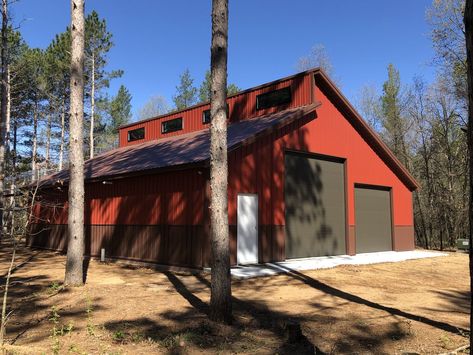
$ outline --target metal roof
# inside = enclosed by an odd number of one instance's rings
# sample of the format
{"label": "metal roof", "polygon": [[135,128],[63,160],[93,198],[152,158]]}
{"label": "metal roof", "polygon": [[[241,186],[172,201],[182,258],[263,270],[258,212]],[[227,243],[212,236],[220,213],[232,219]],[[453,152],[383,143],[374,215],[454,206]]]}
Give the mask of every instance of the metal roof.
{"label": "metal roof", "polygon": [[[210,157],[210,133],[209,129],[172,137],[150,141],[109,151],[86,161],[84,169],[85,180],[96,180],[171,167],[175,167],[207,162]],[[227,144],[229,152],[259,135],[270,132],[276,127],[280,127],[314,112],[319,105],[318,103],[290,109],[252,119],[243,120],[229,125],[227,132]],[[39,184],[43,186],[66,182],[69,178],[69,170],[63,170],[54,174],[44,177]]]}

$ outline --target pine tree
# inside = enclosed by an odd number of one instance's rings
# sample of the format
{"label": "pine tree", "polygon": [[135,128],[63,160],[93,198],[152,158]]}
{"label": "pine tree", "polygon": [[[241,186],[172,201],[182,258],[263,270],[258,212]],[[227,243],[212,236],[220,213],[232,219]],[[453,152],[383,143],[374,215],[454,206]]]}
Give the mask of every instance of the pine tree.
{"label": "pine tree", "polygon": [[[207,71],[206,71],[204,80],[199,88],[199,101],[202,102],[206,102],[210,101],[211,93],[211,75],[209,70]],[[236,85],[232,83],[230,83],[227,87],[227,95],[229,96],[237,93],[242,90]]]}
{"label": "pine tree", "polygon": [[401,113],[402,104],[401,96],[400,75],[398,70],[391,64],[388,65],[388,79],[383,85],[383,94],[381,98],[382,112],[382,123],[384,130],[383,135],[388,144],[396,156],[407,166],[407,149],[405,139],[406,125]]}
{"label": "pine tree", "polygon": [[233,95],[237,93],[242,90],[235,84],[231,83],[227,86],[227,94],[228,96]]}
{"label": "pine tree", "polygon": [[210,70],[206,70],[205,76],[204,80],[199,88],[199,98],[200,102],[206,102],[210,101],[211,93],[211,75]]}
{"label": "pine tree", "polygon": [[118,91],[116,96],[110,101],[110,116],[109,131],[113,134],[118,134],[119,128],[122,125],[126,124],[130,121],[131,117],[131,95],[125,86],[121,85]]}
{"label": "pine tree", "polygon": [[232,323],[232,310],[229,238],[228,219],[228,171],[227,148],[227,114],[226,103],[228,31],[228,0],[212,0],[212,32],[211,55],[211,94],[210,155],[210,192],[211,254],[211,284],[210,317],[213,320],[228,323]]}
{"label": "pine tree", "polygon": [[180,110],[191,106],[196,103],[197,97],[197,89],[193,85],[194,80],[191,77],[189,69],[186,69],[180,77],[180,84],[176,88],[176,95],[172,98],[177,110]]}
{"label": "pine tree", "polygon": [[[9,56],[8,53],[8,23],[7,0],[2,0],[2,17],[1,40],[1,100],[0,123],[0,211],[4,210],[5,206],[4,195],[5,160],[6,131],[6,126],[8,118],[8,113],[7,109],[10,87],[8,75]],[[2,314],[2,328],[0,329],[1,345],[3,343],[5,312],[3,309]],[[0,219],[0,239],[2,239],[3,231],[3,211]]]}
{"label": "pine tree", "polygon": [[84,239],[84,169],[83,146],[83,104],[84,82],[83,74],[84,60],[84,4],[83,0],[71,0],[71,79],[70,84],[71,90],[70,127],[70,146],[69,144],[70,165],[68,223],[68,233],[67,256],[64,285],[68,286],[79,286],[83,285],[83,273]]}
{"label": "pine tree", "polygon": [[123,72],[121,70],[108,72],[105,69],[108,59],[107,57],[108,53],[113,46],[112,35],[107,29],[106,23],[105,19],[100,19],[96,11],[92,11],[87,17],[85,21],[85,54],[86,52],[85,66],[88,90],[88,95],[90,99],[89,153],[89,157],[93,159],[94,153],[94,132],[96,123],[95,119],[96,103],[102,88],[109,87],[109,83],[111,79],[122,76]]}
{"label": "pine tree", "polygon": [[70,81],[70,61],[71,33],[68,27],[66,31],[56,36],[46,50],[47,76],[50,83],[49,91],[50,101],[56,115],[56,124],[59,129],[58,160],[57,169],[62,170],[63,166],[65,149],[67,137],[67,127],[69,120],[67,113],[69,111]]}
{"label": "pine tree", "polygon": [[[18,61],[19,72],[17,74],[17,80],[21,80],[20,89],[22,111],[24,115],[22,122],[25,127],[23,135],[27,139],[26,144],[31,147],[31,163],[32,181],[38,177],[38,163],[40,159],[38,151],[38,143],[39,129],[44,113],[46,95],[45,68],[45,55],[43,51],[37,48],[26,48],[23,52],[21,57]],[[18,87],[14,90],[18,92]]]}

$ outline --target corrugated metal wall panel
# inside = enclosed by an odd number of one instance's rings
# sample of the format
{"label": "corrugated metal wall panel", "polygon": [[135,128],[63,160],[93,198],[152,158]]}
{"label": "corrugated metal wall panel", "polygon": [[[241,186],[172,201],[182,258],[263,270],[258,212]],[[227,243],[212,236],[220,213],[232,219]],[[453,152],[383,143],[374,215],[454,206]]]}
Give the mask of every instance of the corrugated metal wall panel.
{"label": "corrugated metal wall panel", "polygon": [[[143,225],[160,224],[183,225],[200,225],[204,223],[203,219],[205,175],[197,169],[184,171],[135,177],[111,181],[109,185],[98,182],[86,184],[85,219],[85,224],[102,225],[111,225],[122,224],[126,225],[139,224]],[[67,223],[67,205],[63,205],[67,195],[67,187],[60,191],[44,191],[45,198],[35,205],[34,214],[38,220],[54,224],[62,224]]]}
{"label": "corrugated metal wall panel", "polygon": [[[228,98],[229,112],[229,122],[235,122],[244,119],[249,119],[276,112],[284,109],[306,105],[311,102],[311,75],[301,75],[281,82]],[[140,143],[145,141],[184,134],[208,128],[209,124],[203,124],[202,119],[203,111],[210,109],[210,105],[206,104],[164,116],[159,118],[137,123],[120,130],[119,135],[120,146],[126,146]],[[283,107],[274,107],[262,110],[256,110],[256,95],[290,86],[292,91],[292,99],[291,103]],[[179,117],[183,117],[183,129],[179,131],[168,133],[161,133],[161,123]],[[145,127],[145,138],[134,142],[127,142],[127,131]]]}
{"label": "corrugated metal wall panel", "polygon": [[[353,230],[354,221],[354,184],[359,183],[386,186],[391,186],[393,190],[393,215],[395,227],[413,225],[412,202],[412,193],[389,167],[380,158],[320,89],[315,88],[316,99],[321,101],[322,105],[317,111],[317,119],[310,116],[289,125],[229,155],[229,225],[236,225],[236,203],[238,193],[255,193],[259,194],[260,228],[266,225],[285,226],[284,177],[284,151],[288,149],[323,154],[347,159],[347,177],[348,181],[347,208],[349,230]],[[260,243],[271,241],[274,250],[270,253],[273,261],[284,255],[284,232],[282,228],[269,232],[265,230],[261,235]],[[353,238],[348,238],[348,249],[353,250]],[[268,140],[269,149],[265,147],[265,140]],[[264,261],[268,261],[268,255],[264,255]],[[409,246],[410,240],[402,242]],[[267,183],[268,173],[270,177]]]}
{"label": "corrugated metal wall panel", "polygon": [[[128,259],[171,265],[198,267],[204,266],[204,261],[202,257],[202,246],[204,245],[205,233],[203,226],[175,226],[105,225],[85,225],[85,254],[96,257],[100,256],[101,248],[105,249],[106,257]],[[67,246],[67,224],[54,225],[34,224],[32,228],[32,233],[27,242],[29,246],[65,251]]]}
{"label": "corrugated metal wall panel", "polygon": [[[393,216],[396,231],[403,226],[410,231],[413,224],[411,192],[396,175],[370,147],[331,101],[319,88],[314,88],[315,98],[323,104],[317,111],[315,120],[312,114],[235,151],[229,153],[229,188],[228,192],[230,229],[236,226],[236,205],[238,193],[256,193],[260,196],[259,201],[260,245],[271,245],[270,251],[261,250],[260,260],[265,261],[284,259],[285,239],[284,166],[284,150],[291,149],[329,155],[347,159],[347,178],[348,182],[347,207],[349,231],[354,231],[354,183],[391,186],[393,193]],[[150,224],[199,226],[208,223],[208,213],[205,206],[205,189],[206,173],[200,174],[196,169],[183,172],[177,172],[118,180],[109,185],[98,183],[88,185],[86,190],[90,214],[86,219],[92,224],[133,224],[146,222]],[[230,120],[253,113],[257,93],[275,88],[260,89],[230,98]],[[310,98],[312,78],[307,76],[297,82],[291,82],[295,85],[293,105],[306,104]],[[65,208],[37,208],[38,215],[49,219],[53,223],[67,223],[67,203]],[[202,239],[204,247],[200,255],[204,264],[208,263],[209,253],[208,239]],[[193,109],[197,128],[204,107]],[[145,122],[156,127],[158,133],[160,120]],[[284,87],[288,82],[277,83],[276,88]],[[402,245],[410,245],[410,236],[408,236]],[[176,240],[180,239],[180,232],[176,232]],[[353,250],[349,241],[348,249]],[[236,243],[232,238],[232,245]]]}

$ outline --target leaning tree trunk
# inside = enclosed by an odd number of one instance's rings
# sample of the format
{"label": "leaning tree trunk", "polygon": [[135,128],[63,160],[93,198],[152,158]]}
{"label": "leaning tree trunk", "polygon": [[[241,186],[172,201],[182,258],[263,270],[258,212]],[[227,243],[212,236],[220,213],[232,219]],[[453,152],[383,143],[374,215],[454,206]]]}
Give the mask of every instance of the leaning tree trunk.
{"label": "leaning tree trunk", "polygon": [[83,90],[84,86],[83,79],[84,49],[84,4],[83,0],[71,0],[71,19],[72,17],[71,30],[72,41],[71,48],[71,73],[70,90],[71,94],[70,123],[70,139],[69,148],[70,166],[68,224],[68,238],[67,257],[65,277],[65,285],[72,286],[78,286],[83,285],[83,265],[84,243],[84,168],[83,145]]}
{"label": "leaning tree trunk", "polygon": [[91,100],[90,131],[89,136],[90,146],[90,154],[89,156],[91,160],[94,156],[94,141],[95,111],[95,57],[93,53],[92,56],[91,77]]}
{"label": "leaning tree trunk", "polygon": [[[473,212],[473,0],[466,0],[464,15],[465,34],[467,54],[467,72],[468,94],[468,122],[467,137],[469,154],[469,261],[470,283],[470,294],[473,294]],[[473,298],[471,298],[470,303],[470,354],[473,354],[472,344],[473,336],[471,329],[473,325]]]}
{"label": "leaning tree trunk", "polygon": [[[2,0],[2,22],[1,35],[2,39],[1,50],[1,85],[2,89],[1,98],[0,121],[0,225],[0,233],[3,234],[3,213],[5,205],[4,198],[5,157],[5,135],[7,116],[8,86],[8,23],[7,0]],[[0,240],[2,239],[0,234]]]}
{"label": "leaning tree trunk", "polygon": [[227,192],[228,177],[227,154],[227,122],[226,99],[227,69],[228,16],[228,0],[212,0],[212,32],[211,55],[211,116],[210,135],[211,139],[210,154],[210,186],[211,190],[210,205],[211,240],[211,251],[212,255],[211,266],[211,285],[210,318],[216,321],[231,323],[232,319],[231,284],[229,249],[228,209]]}

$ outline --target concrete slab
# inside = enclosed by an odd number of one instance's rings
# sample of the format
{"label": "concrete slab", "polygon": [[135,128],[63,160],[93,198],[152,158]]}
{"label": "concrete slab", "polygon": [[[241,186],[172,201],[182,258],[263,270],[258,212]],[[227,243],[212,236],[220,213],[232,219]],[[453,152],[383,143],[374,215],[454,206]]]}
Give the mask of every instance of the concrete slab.
{"label": "concrete slab", "polygon": [[449,254],[441,252],[418,250],[399,252],[392,251],[369,253],[364,253],[353,256],[346,255],[318,257],[298,259],[293,259],[286,261],[256,265],[240,266],[232,268],[231,273],[232,277],[242,279],[274,275],[282,273],[288,273],[294,270],[300,271],[332,268],[341,265],[361,265],[392,262],[396,262],[414,259],[428,258],[435,257],[446,256]]}

